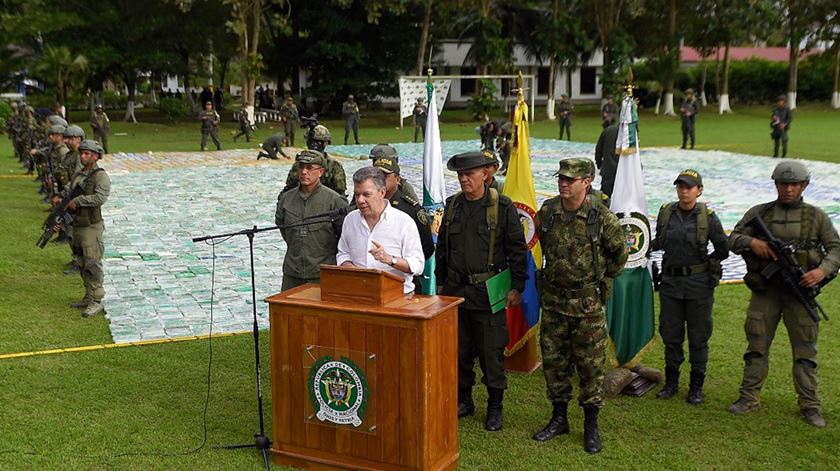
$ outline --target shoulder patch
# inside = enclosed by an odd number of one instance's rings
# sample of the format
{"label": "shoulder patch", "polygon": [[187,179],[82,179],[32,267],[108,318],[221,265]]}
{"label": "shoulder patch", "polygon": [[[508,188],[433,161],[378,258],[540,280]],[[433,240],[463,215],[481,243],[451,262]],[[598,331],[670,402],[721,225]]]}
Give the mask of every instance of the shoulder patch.
{"label": "shoulder patch", "polygon": [[425,225],[428,225],[428,215],[425,209],[422,208],[417,211],[417,217],[420,222]]}

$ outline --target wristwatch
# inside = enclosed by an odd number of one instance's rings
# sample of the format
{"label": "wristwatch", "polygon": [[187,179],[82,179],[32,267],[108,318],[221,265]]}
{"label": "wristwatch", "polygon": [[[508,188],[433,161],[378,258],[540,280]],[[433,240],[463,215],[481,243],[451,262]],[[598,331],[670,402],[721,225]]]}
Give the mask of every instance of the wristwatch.
{"label": "wristwatch", "polygon": [[391,262],[388,265],[392,267],[396,265],[398,260],[397,259],[396,257],[392,256],[391,258]]}

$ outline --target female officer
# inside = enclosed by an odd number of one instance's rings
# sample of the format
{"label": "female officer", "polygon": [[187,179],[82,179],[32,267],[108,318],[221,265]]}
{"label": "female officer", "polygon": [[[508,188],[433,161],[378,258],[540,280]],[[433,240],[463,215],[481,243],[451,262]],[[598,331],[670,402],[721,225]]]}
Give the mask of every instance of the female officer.
{"label": "female officer", "polygon": [[[703,402],[702,389],[708,357],[708,341],[712,332],[713,292],[721,277],[721,261],[728,257],[727,237],[718,218],[713,211],[704,204],[696,201],[703,191],[702,176],[695,170],[688,169],[681,172],[675,181],[678,201],[663,205],[657,218],[656,233],[651,249],[664,251],[660,287],[660,332],[665,348],[666,381],[657,397],[667,399],[675,395],[678,389],[680,364],[684,361],[683,342],[687,326],[691,371],[687,402],[696,405]],[[713,243],[714,252],[708,254],[708,241]]]}

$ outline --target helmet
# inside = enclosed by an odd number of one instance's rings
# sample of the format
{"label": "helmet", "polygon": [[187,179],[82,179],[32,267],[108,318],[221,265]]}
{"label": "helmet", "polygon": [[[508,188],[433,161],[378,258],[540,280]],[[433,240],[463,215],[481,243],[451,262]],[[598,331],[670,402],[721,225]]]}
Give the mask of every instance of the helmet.
{"label": "helmet", "polygon": [[62,125],[58,124],[54,124],[49,127],[48,134],[52,135],[56,134],[63,135],[66,129],[66,127]]}
{"label": "helmet", "polygon": [[47,122],[51,125],[60,125],[64,127],[68,126],[68,125],[67,121],[60,116],[56,115],[51,115],[47,116]]}
{"label": "helmet", "polygon": [[84,130],[80,127],[76,125],[70,125],[65,129],[64,134],[63,132],[64,137],[79,137],[84,140],[86,136]]}
{"label": "helmet", "polygon": [[93,140],[85,140],[80,143],[79,150],[80,152],[84,151],[88,151],[93,152],[98,154],[100,159],[104,153],[104,149],[102,147],[97,141]]}
{"label": "helmet", "polygon": [[398,160],[398,153],[396,149],[392,146],[387,144],[378,144],[371,149],[368,157],[372,160],[376,160],[380,158],[389,157]]}
{"label": "helmet", "polygon": [[772,178],[775,182],[790,183],[796,183],[806,181],[810,181],[810,173],[805,166],[805,165],[797,161],[785,161],[778,164],[775,168],[772,174]]}
{"label": "helmet", "polygon": [[327,142],[331,141],[331,135],[327,127],[322,125],[318,125],[313,128],[311,134],[310,139],[318,141],[327,141]]}

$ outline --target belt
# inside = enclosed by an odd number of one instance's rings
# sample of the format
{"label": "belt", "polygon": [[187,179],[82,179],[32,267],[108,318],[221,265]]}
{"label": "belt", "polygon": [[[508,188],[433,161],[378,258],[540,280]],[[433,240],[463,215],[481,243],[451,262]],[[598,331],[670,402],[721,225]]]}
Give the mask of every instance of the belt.
{"label": "belt", "polygon": [[551,290],[557,294],[560,297],[567,299],[577,299],[600,296],[600,288],[596,285],[591,285],[578,289],[567,289],[559,288]]}
{"label": "belt", "polygon": [[451,269],[447,269],[447,277],[452,281],[457,284],[467,283],[474,286],[484,283],[498,273],[498,272],[494,270],[475,274],[462,274]]}
{"label": "belt", "polygon": [[665,267],[664,273],[670,276],[685,276],[702,273],[708,272],[709,268],[707,263],[702,263],[700,264],[679,266],[675,266]]}

